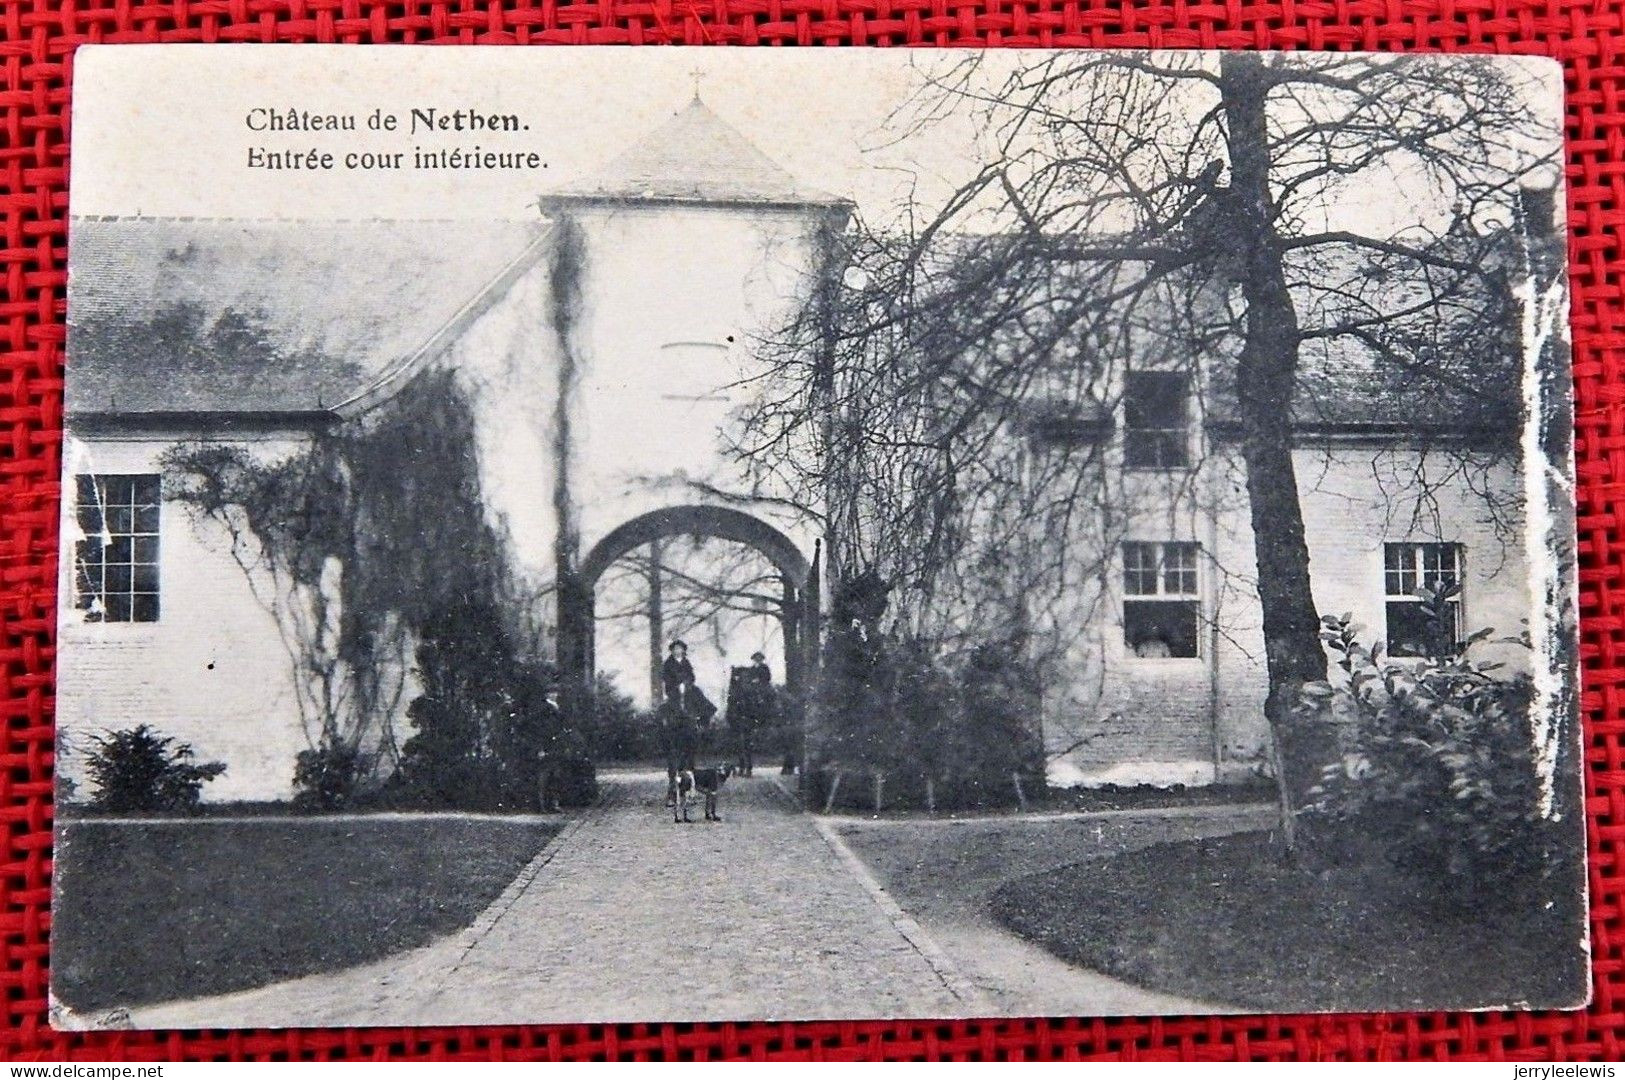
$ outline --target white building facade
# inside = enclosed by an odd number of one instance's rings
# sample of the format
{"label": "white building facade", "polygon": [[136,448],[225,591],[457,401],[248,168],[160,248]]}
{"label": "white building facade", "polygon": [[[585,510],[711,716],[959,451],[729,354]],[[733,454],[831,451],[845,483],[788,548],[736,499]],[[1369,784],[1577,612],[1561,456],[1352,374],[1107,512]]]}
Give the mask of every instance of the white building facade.
{"label": "white building facade", "polygon": [[[287,460],[343,424],[361,424],[427,373],[449,374],[472,404],[480,492],[488,526],[506,542],[515,586],[565,669],[593,666],[591,589],[608,562],[650,539],[701,532],[761,548],[782,574],[793,621],[783,646],[791,676],[805,679],[816,652],[823,534],[817,507],[800,507],[769,477],[745,472],[729,452],[726,433],[761,381],[765,341],[817,288],[829,237],[844,229],[851,207],[836,196],[805,189],[696,100],[584,187],[547,196],[534,223],[266,222],[86,218],[74,221],[57,719],[60,775],[82,783],[84,753],[97,733],[145,722],[229,767],[205,792],[210,800],[279,800],[291,795],[294,759],[318,737],[274,587],[249,544],[174,499],[164,454],[177,445],[239,446],[261,461]],[[1040,715],[1053,783],[1202,784],[1260,773],[1267,761],[1266,684],[1249,520],[1235,447],[1205,415],[1199,379],[1122,394],[1099,466],[1101,499],[1128,508],[1121,523],[1065,541],[1104,549],[1074,586],[1070,653],[1048,669]],[[1514,458],[1478,450],[1470,433],[1411,440],[1402,424],[1361,421],[1306,430],[1297,463],[1318,610],[1352,615],[1375,639],[1404,644],[1416,583],[1459,580],[1459,630],[1516,633],[1531,596]],[[1481,457],[1473,483],[1437,484],[1418,499],[1416,477]],[[1513,497],[1484,502],[1482,487]]]}

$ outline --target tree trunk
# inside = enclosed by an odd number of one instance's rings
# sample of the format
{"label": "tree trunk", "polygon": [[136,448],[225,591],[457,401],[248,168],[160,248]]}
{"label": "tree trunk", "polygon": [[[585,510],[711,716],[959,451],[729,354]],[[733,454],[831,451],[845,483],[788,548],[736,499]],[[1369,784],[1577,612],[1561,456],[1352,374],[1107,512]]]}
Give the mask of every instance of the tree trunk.
{"label": "tree trunk", "polygon": [[1236,389],[1256,560],[1269,685],[1265,709],[1273,740],[1283,808],[1283,831],[1290,845],[1295,835],[1291,819],[1318,775],[1326,749],[1315,731],[1307,730],[1294,713],[1304,683],[1326,678],[1326,658],[1319,636],[1319,617],[1313,600],[1308,554],[1292,452],[1292,410],[1300,340],[1299,320],[1286,282],[1274,219],[1266,106],[1273,75],[1262,56],[1238,52],[1221,59],[1222,100],[1227,124],[1231,174],[1231,219],[1243,267],[1241,287],[1246,305],[1245,338],[1237,366]]}
{"label": "tree trunk", "polygon": [[649,544],[647,616],[649,635],[648,645],[650,672],[650,699],[652,707],[659,708],[663,699],[663,685],[662,668],[665,649],[664,638],[663,593],[663,542],[657,538]]}

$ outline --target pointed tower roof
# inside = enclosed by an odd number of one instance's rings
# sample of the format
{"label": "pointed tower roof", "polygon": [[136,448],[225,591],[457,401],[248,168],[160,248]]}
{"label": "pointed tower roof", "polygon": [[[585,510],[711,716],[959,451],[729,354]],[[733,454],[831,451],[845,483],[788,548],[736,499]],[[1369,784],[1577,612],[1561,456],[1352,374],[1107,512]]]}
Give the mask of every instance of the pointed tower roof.
{"label": "pointed tower roof", "polygon": [[722,120],[696,95],[684,109],[578,186],[560,193],[561,197],[608,202],[680,202],[704,204],[809,207],[845,205],[846,200],[801,184],[786,170],[763,153],[736,129]]}

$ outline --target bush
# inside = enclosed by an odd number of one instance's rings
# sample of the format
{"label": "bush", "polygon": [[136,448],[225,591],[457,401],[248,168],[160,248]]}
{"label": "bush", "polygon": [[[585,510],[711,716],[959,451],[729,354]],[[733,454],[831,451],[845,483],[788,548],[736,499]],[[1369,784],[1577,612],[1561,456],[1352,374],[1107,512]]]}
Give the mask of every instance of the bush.
{"label": "bush", "polygon": [[297,756],[293,780],[295,791],[293,802],[296,808],[323,811],[338,810],[348,805],[356,798],[363,779],[370,771],[370,762],[360,749],[325,739],[318,747],[300,752]]}
{"label": "bush", "polygon": [[1564,846],[1553,821],[1541,812],[1539,778],[1529,720],[1533,684],[1526,674],[1500,675],[1499,665],[1474,663],[1467,651],[1491,632],[1476,634],[1451,657],[1398,662],[1360,644],[1348,618],[1325,617],[1321,636],[1346,678],[1337,686],[1324,682],[1306,685],[1299,716],[1306,721],[1333,719],[1346,732],[1343,758],[1325,767],[1306,808],[1306,822],[1328,850],[1374,851],[1402,872],[1445,897],[1461,900],[1501,897],[1540,884],[1560,868]]}
{"label": "bush", "polygon": [[985,643],[973,649],[960,675],[961,712],[950,733],[957,769],[948,769],[948,776],[955,784],[955,798],[963,805],[978,806],[1009,801],[1017,777],[1029,794],[1042,785],[1042,747],[1037,726],[1040,698],[1035,677],[1012,642]]}
{"label": "bush", "polygon": [[122,813],[145,812],[183,812],[195,809],[200,802],[202,785],[227,771],[224,762],[196,763],[193,746],[162,735],[144,723],[134,728],[110,732],[94,738],[96,748],[87,756],[87,770],[95,790],[91,803],[99,809]]}
{"label": "bush", "polygon": [[[807,797],[818,808],[826,802],[837,775],[842,778],[833,805],[853,809],[904,808],[971,809],[1017,805],[1024,794],[1037,794],[1042,784],[1042,751],[1036,727],[1037,695],[1017,642],[984,642],[956,659],[943,658],[928,642],[890,639],[860,615],[837,625],[830,635],[822,688],[819,728],[814,737],[815,766],[808,775]],[[883,589],[867,583],[862,596],[884,595]],[[865,614],[876,618],[875,604]]]}
{"label": "bush", "polygon": [[593,692],[581,731],[588,756],[597,761],[658,761],[663,759],[659,719],[651,712],[638,710],[632,698],[620,690],[612,675],[598,672],[593,685]]}
{"label": "bush", "polygon": [[557,674],[546,665],[525,661],[517,652],[494,605],[468,599],[443,609],[427,622],[414,656],[422,692],[406,708],[413,732],[402,747],[400,762],[383,792],[385,801],[397,807],[532,811],[538,807],[541,757],[562,734],[563,723],[550,694],[556,690]]}
{"label": "bush", "polygon": [[599,790],[593,761],[582,753],[566,751],[545,759],[542,770],[545,789],[545,801],[540,809],[577,808],[590,806],[597,801]]}

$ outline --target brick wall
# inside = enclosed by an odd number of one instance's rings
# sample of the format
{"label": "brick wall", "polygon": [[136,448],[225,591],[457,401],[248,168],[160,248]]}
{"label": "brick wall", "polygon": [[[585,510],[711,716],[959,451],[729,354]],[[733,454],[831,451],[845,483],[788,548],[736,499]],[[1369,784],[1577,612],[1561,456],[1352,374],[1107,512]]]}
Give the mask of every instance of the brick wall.
{"label": "brick wall", "polygon": [[[1121,568],[1116,556],[1091,590],[1076,590],[1079,632],[1065,663],[1051,670],[1043,717],[1054,783],[1203,783],[1257,773],[1267,758],[1268,736],[1262,709],[1267,686],[1255,577],[1256,558],[1239,462],[1223,446],[1211,451],[1191,482],[1133,478],[1117,491],[1125,517],[1114,529],[1083,541],[1098,547],[1106,535],[1114,545],[1125,539],[1195,541],[1204,548],[1202,657],[1195,659],[1144,659],[1131,655],[1121,629]],[[1522,483],[1510,464],[1465,461],[1459,452],[1398,450],[1347,443],[1299,450],[1296,459],[1317,610],[1327,614],[1351,614],[1368,641],[1381,641],[1386,633],[1382,545],[1402,541],[1448,541],[1464,547],[1463,616],[1467,633],[1487,626],[1515,635],[1528,611],[1530,578],[1518,507],[1500,507],[1498,522],[1481,492],[1516,493]],[[1517,664],[1523,650],[1486,644],[1478,656]]]}

